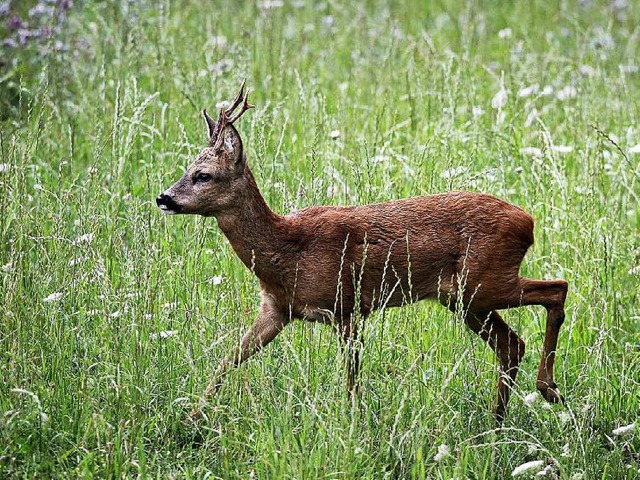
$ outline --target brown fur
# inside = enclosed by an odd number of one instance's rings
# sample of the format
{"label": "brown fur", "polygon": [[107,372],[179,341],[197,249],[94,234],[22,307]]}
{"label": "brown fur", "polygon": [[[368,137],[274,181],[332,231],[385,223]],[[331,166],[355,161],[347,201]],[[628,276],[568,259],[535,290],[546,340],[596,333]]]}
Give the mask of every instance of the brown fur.
{"label": "brown fur", "polygon": [[[553,402],[563,400],[552,376],[558,332],[563,320],[567,284],[563,281],[540,281],[521,278],[518,271],[523,258],[533,241],[533,219],[521,209],[489,195],[469,192],[452,192],[361,206],[342,207],[330,206],[312,207],[283,216],[274,213],[263,200],[246,160],[239,134],[229,122],[186,172],[182,179],[158,198],[158,205],[166,211],[214,216],[242,262],[260,279],[262,302],[257,319],[233,354],[223,361],[205,393],[210,396],[217,390],[230,365],[238,365],[269,342],[293,319],[325,322],[333,325],[345,342],[349,391],[356,392],[359,365],[358,338],[359,323],[373,310],[397,306],[424,299],[436,299],[452,310],[459,310],[470,328],[488,342],[499,358],[502,372],[498,385],[497,420],[503,419],[511,388],[524,352],[524,342],[501,318],[496,310],[528,305],[544,305],[547,310],[547,327],[538,376],[537,386],[546,399]],[[203,171],[212,175],[213,180],[202,182],[196,180]],[[216,123],[207,117],[210,133],[216,131]]]}

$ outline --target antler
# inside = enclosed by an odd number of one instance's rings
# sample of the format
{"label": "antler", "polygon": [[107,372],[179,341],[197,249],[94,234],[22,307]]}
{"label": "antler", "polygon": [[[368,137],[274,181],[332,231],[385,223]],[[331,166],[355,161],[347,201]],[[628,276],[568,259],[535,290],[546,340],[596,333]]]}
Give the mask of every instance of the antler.
{"label": "antler", "polygon": [[[209,116],[204,112],[208,124],[210,129],[211,138],[210,141],[214,148],[218,148],[222,142],[222,134],[225,128],[229,125],[231,125],[236,121],[248,110],[255,107],[248,102],[249,90],[244,91],[246,79],[243,81],[237,94],[230,106],[226,109],[220,109],[218,121],[214,123],[216,128],[212,130]],[[241,108],[234,116],[234,112],[242,102]]]}

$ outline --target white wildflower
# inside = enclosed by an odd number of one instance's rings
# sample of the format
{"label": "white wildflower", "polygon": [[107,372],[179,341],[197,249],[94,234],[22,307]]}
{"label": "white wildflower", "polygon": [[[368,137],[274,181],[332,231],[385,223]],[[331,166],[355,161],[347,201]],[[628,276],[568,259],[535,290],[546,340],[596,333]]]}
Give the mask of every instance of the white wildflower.
{"label": "white wildflower", "polygon": [[527,406],[531,406],[536,402],[538,398],[538,394],[534,392],[528,394],[524,397],[523,401]]}
{"label": "white wildflower", "polygon": [[629,1],[627,0],[614,0],[611,2],[611,6],[613,10],[623,10],[629,7]]}
{"label": "white wildflower", "polygon": [[42,423],[48,422],[48,416],[43,410],[41,402],[37,394],[28,390],[20,388],[12,388],[11,392],[30,397],[35,404],[39,412]]}
{"label": "white wildflower", "polygon": [[618,436],[633,432],[635,429],[635,423],[633,423],[628,425],[619,427],[613,430],[611,434]]}
{"label": "white wildflower", "polygon": [[508,93],[503,84],[500,89],[493,97],[491,101],[491,105],[493,109],[499,110],[506,106],[508,99]]}
{"label": "white wildflower", "polygon": [[266,10],[283,7],[284,5],[284,1],[280,0],[266,0],[258,4],[258,6],[261,9]]}
{"label": "white wildflower", "polygon": [[36,190],[41,191],[45,188],[41,185],[42,184],[37,183],[32,187]]}
{"label": "white wildflower", "polygon": [[612,50],[615,46],[615,42],[611,34],[605,31],[600,27],[595,33],[590,42],[592,47],[598,49],[605,51]]}
{"label": "white wildflower", "polygon": [[629,275],[633,275],[640,276],[640,265],[638,265],[636,266],[631,268],[628,272]]}
{"label": "white wildflower", "polygon": [[552,86],[548,85],[543,88],[543,89],[540,93],[541,96],[548,96],[552,94],[554,90],[554,89]]}
{"label": "white wildflower", "polygon": [[110,317],[113,318],[119,318],[121,316],[121,312],[118,310],[111,313]]}
{"label": "white wildflower", "polygon": [[565,411],[563,411],[559,413],[558,417],[562,425],[564,425],[570,421],[571,417],[569,413]]}
{"label": "white wildflower", "polygon": [[153,340],[154,339],[159,339],[157,338],[164,339],[169,338],[179,333],[175,330],[166,330],[168,331],[163,331],[156,333],[150,333],[149,338]]}
{"label": "white wildflower", "polygon": [[12,262],[9,262],[7,263],[1,267],[0,268],[3,272],[12,272],[14,267]]}
{"label": "white wildflower", "polygon": [[337,196],[342,194],[346,195],[350,195],[350,190],[347,185],[342,184],[344,185],[337,186],[339,185],[332,185],[328,187],[327,188],[326,193],[328,198],[333,198]]}
{"label": "white wildflower", "polygon": [[2,173],[9,170],[11,166],[10,164],[6,163],[0,163],[0,173]]}
{"label": "white wildflower", "polygon": [[628,153],[635,154],[636,154],[640,153],[640,143],[632,147],[628,150]]}
{"label": "white wildflower", "polygon": [[540,148],[534,147],[524,147],[520,149],[520,153],[524,155],[528,155],[532,156],[536,158],[541,158],[542,156],[542,151]]}
{"label": "white wildflower", "polygon": [[85,261],[86,260],[85,257],[78,257],[68,261],[68,266],[71,267],[72,267],[81,263]]}
{"label": "white wildflower", "polygon": [[517,95],[520,98],[522,98],[530,96],[538,92],[540,87],[538,83],[519,89]]}
{"label": "white wildflower", "polygon": [[477,118],[479,116],[483,115],[485,111],[480,107],[474,106],[472,109],[472,114],[474,118]]}
{"label": "white wildflower", "polygon": [[537,471],[541,469],[544,465],[544,461],[540,460],[534,460],[536,461],[531,461],[520,465],[513,470],[511,475],[514,477],[521,475],[521,474],[535,470]]}
{"label": "white wildflower", "polygon": [[[234,60],[227,58],[223,58],[217,62],[210,67],[210,71],[215,74],[219,74],[227,72],[234,68]],[[225,105],[229,105],[228,101]]]}
{"label": "white wildflower", "polygon": [[589,77],[593,77],[596,75],[596,71],[592,66],[588,65],[581,65],[579,69],[580,73],[584,76]]}
{"label": "white wildflower", "polygon": [[335,129],[336,130],[332,130],[329,135],[332,139],[336,139],[340,137],[341,133],[339,130]]}
{"label": "white wildflower", "polygon": [[555,145],[550,147],[551,151],[558,153],[569,153],[573,151],[573,147],[571,146],[557,145]]}
{"label": "white wildflower", "polygon": [[211,282],[214,285],[220,285],[223,281],[223,277],[220,275],[212,277]]}
{"label": "white wildflower", "polygon": [[447,180],[445,179],[450,179],[465,173],[468,172],[468,168],[464,166],[460,166],[458,167],[450,168],[450,169],[443,171],[440,175],[441,178]]}
{"label": "white wildflower", "polygon": [[227,46],[228,41],[226,36],[222,35],[216,35],[212,37],[212,39],[213,43],[219,48],[223,48]]}
{"label": "white wildflower", "polygon": [[630,74],[638,73],[640,71],[640,67],[636,65],[619,65],[619,69],[621,73]]}
{"label": "white wildflower", "polygon": [[561,101],[563,101],[571,99],[576,97],[577,95],[577,91],[575,87],[571,86],[567,86],[559,90],[556,94],[556,98]]}
{"label": "white wildflower", "polygon": [[562,447],[562,451],[560,455],[562,457],[566,457],[564,458],[570,457],[570,447],[569,443],[567,443]]}
{"label": "white wildflower", "polygon": [[442,460],[446,457],[450,455],[450,450],[449,446],[445,444],[441,444],[438,448],[438,450],[435,456],[434,457],[434,461],[438,462]]}
{"label": "white wildflower", "polygon": [[90,243],[93,241],[94,235],[93,233],[87,233],[78,237],[73,243],[77,245],[77,244],[84,243]]}
{"label": "white wildflower", "polygon": [[538,111],[534,106],[528,114],[525,120],[525,127],[528,127],[534,124],[539,117],[539,115],[540,115]]}
{"label": "white wildflower", "polygon": [[501,39],[503,39],[511,37],[513,32],[511,28],[507,27],[508,28],[501,29],[498,33],[498,37]]}
{"label": "white wildflower", "polygon": [[390,157],[387,155],[377,155],[373,157],[372,156],[371,162],[375,164],[384,163],[386,163],[390,161]]}
{"label": "white wildflower", "polygon": [[329,27],[333,26],[334,22],[334,17],[330,15],[322,17],[322,23],[325,27]]}
{"label": "white wildflower", "polygon": [[43,302],[48,303],[54,302],[59,300],[64,296],[64,292],[54,292],[49,295],[43,299]]}
{"label": "white wildflower", "polygon": [[547,466],[536,474],[537,477],[544,477],[553,473],[554,467],[553,465],[549,464]]}

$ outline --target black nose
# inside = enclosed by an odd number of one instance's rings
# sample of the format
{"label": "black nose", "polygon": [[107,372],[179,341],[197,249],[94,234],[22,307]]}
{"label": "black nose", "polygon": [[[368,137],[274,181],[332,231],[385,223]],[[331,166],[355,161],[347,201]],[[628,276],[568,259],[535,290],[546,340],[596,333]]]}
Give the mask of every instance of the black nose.
{"label": "black nose", "polygon": [[181,211],[181,206],[176,203],[171,196],[161,193],[156,199],[157,206],[162,210],[168,212],[173,212],[177,213]]}

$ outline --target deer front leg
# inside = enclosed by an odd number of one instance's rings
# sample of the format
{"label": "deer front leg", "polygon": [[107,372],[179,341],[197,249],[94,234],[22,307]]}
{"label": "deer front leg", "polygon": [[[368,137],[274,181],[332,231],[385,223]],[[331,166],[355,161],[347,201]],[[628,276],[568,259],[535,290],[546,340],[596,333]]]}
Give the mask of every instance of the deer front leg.
{"label": "deer front leg", "polygon": [[222,361],[209,383],[203,394],[198,408],[190,413],[191,418],[201,416],[201,409],[207,404],[207,400],[216,394],[223,382],[224,378],[231,367],[237,367],[269,343],[281,332],[288,322],[288,317],[279,310],[269,295],[263,293],[263,298],[258,315],[250,329],[244,335],[239,345],[235,347],[232,353]]}

